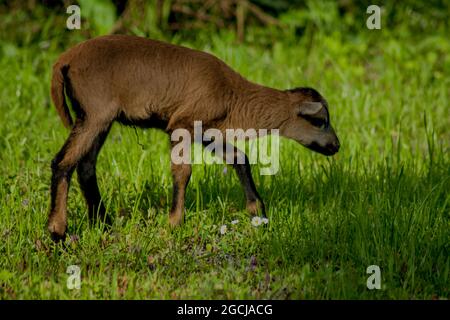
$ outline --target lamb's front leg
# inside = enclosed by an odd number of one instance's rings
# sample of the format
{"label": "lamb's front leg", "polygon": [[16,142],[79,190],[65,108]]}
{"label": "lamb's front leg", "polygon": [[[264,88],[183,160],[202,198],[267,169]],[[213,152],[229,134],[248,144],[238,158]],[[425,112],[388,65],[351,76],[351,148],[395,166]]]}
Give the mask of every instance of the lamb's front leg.
{"label": "lamb's front leg", "polygon": [[246,156],[246,162],[243,164],[234,164],[233,166],[244,189],[245,194],[246,198],[246,208],[249,213],[254,216],[260,214],[264,217],[266,217],[265,211],[265,207],[263,202],[257,191],[252,177],[251,169]]}
{"label": "lamb's front leg", "polygon": [[169,217],[169,221],[171,226],[176,226],[180,225],[183,221],[184,213],[185,193],[192,171],[191,164],[174,164],[172,161],[171,168],[173,179],[173,195],[172,206],[171,211]]}
{"label": "lamb's front leg", "polygon": [[[229,146],[226,150],[224,158],[227,163],[232,159],[233,161],[232,165],[235,170],[237,174],[241,184],[244,190],[246,198],[246,208],[249,213],[254,216],[260,214],[264,217],[266,217],[264,204],[256,189],[254,181],[252,177],[250,163],[249,165],[249,160],[245,153],[240,150],[234,146],[231,148]],[[228,154],[227,151],[232,153],[233,154]],[[231,149],[232,151],[228,151]]]}

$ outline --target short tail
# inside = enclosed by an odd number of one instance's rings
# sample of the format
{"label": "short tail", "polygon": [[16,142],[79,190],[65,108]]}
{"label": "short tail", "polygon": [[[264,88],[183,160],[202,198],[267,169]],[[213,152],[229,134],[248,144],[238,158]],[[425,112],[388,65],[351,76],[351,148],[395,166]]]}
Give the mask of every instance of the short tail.
{"label": "short tail", "polygon": [[51,95],[53,102],[60,117],[65,127],[68,128],[72,127],[73,123],[69,109],[65,99],[64,90],[64,79],[65,81],[64,73],[66,72],[67,66],[63,65],[57,62],[53,67],[53,73],[51,83]]}

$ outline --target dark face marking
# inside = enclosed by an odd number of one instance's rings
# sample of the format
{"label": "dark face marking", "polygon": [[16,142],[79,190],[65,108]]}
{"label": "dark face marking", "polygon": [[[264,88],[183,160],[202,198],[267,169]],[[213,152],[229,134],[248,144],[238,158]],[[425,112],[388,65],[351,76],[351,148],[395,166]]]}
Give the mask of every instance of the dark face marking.
{"label": "dark face marking", "polygon": [[312,116],[302,116],[302,118],[306,120],[313,126],[318,128],[322,130],[327,129],[329,126],[329,122],[328,118],[321,115],[316,115]]}
{"label": "dark face marking", "polygon": [[314,151],[322,154],[328,156],[333,155],[339,151],[340,145],[339,141],[338,140],[334,143],[330,143],[324,146],[319,145],[317,142],[313,142],[309,145],[306,147]]}

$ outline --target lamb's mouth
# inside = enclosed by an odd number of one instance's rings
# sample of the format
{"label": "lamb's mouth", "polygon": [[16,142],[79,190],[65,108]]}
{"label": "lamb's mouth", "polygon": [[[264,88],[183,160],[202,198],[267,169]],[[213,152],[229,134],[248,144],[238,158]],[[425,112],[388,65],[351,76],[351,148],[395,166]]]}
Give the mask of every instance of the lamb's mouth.
{"label": "lamb's mouth", "polygon": [[319,145],[317,142],[313,142],[306,146],[306,147],[314,151],[324,155],[329,156],[336,154],[338,152],[339,148],[331,144],[324,146]]}

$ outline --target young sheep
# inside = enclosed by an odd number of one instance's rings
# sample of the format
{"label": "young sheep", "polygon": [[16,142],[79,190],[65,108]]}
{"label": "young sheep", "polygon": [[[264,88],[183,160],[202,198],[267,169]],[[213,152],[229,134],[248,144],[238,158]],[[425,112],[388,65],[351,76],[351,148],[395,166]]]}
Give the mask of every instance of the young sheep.
{"label": "young sheep", "polygon": [[[177,128],[187,129],[192,135],[194,121],[202,121],[203,131],[213,127],[223,131],[228,128],[255,129],[279,129],[280,135],[290,138],[311,149],[326,155],[332,155],[339,150],[339,140],[330,124],[327,102],[315,89],[301,88],[283,91],[249,82],[213,55],[183,47],[133,36],[111,35],[88,40],[64,52],[54,65],[51,86],[52,99],[65,126],[71,129],[69,137],[52,162],[51,199],[51,208],[48,220],[48,228],[54,240],[64,239],[67,226],[67,199],[71,175],[76,167],[81,189],[87,202],[90,218],[107,219],[97,183],[96,172],[96,160],[113,122],[148,128],[160,128],[170,135]],[[185,192],[191,173],[191,166],[187,164],[176,164],[172,162],[171,169],[173,177],[173,200],[169,218],[171,226],[179,225],[183,219]],[[264,205],[255,187],[247,157],[244,164],[233,164],[246,196],[247,209],[252,214],[265,214]],[[70,100],[76,119],[73,123],[65,97],[65,93]],[[234,147],[234,157],[242,151]]]}

